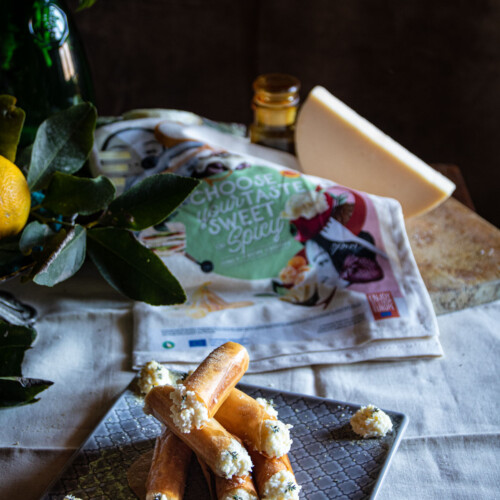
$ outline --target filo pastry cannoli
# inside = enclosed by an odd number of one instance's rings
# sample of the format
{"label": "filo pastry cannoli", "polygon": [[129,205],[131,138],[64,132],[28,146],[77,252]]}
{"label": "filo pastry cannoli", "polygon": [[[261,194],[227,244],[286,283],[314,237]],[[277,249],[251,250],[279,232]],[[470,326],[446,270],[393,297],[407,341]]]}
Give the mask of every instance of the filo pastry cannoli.
{"label": "filo pastry cannoli", "polygon": [[227,478],[234,476],[243,476],[249,474],[252,467],[251,459],[244,447],[219,423],[214,418],[209,418],[201,429],[194,429],[187,433],[181,432],[177,427],[171,415],[171,409],[173,402],[170,396],[175,389],[171,386],[157,386],[150,390],[145,399],[144,411],[154,416],[174,433],[196,453],[205,462],[215,474]]}
{"label": "filo pastry cannoli", "polygon": [[277,458],[269,458],[257,452],[249,450],[254,466],[253,475],[257,488],[259,496],[261,500],[298,500],[299,494],[301,488],[296,481],[291,464],[287,455]]}
{"label": "filo pastry cannoli", "polygon": [[192,453],[191,449],[173,433],[169,429],[165,428],[156,440],[153,456],[146,483],[146,500],[182,500],[184,493],[185,485]]}
{"label": "filo pastry cannoli", "polygon": [[213,475],[210,470],[201,458],[197,457],[204,476],[206,480],[210,495],[211,500],[258,500],[257,492],[251,475],[247,475],[243,477],[235,476],[229,479],[228,479]]}
{"label": "filo pastry cannoli", "polygon": [[228,431],[238,437],[250,448],[258,451],[270,457],[279,457],[285,455],[289,452],[292,443],[289,430],[292,426],[284,423],[277,419],[277,411],[265,400],[260,398],[257,400],[237,389],[233,389],[219,409],[215,417]]}
{"label": "filo pastry cannoli", "polygon": [[230,479],[227,479],[216,476],[215,480],[217,496],[217,500],[258,500],[257,492],[253,481],[251,475],[247,475],[243,477],[234,477]]}
{"label": "filo pastry cannoli", "polygon": [[168,369],[159,363],[153,360],[150,361],[141,368],[137,382],[138,387],[142,395],[145,396],[152,387],[159,385],[175,385],[186,378],[187,374]]}
{"label": "filo pastry cannoli", "polygon": [[199,429],[213,416],[248,368],[249,360],[248,353],[244,347],[234,342],[227,342],[211,352],[185,381],[176,386],[175,392],[171,396],[173,401],[172,412],[173,421],[181,432],[189,433],[193,429]]}
{"label": "filo pastry cannoli", "polygon": [[197,459],[204,477],[207,484],[208,492],[210,496],[210,500],[217,500],[215,489],[215,476],[203,460],[197,455]]}

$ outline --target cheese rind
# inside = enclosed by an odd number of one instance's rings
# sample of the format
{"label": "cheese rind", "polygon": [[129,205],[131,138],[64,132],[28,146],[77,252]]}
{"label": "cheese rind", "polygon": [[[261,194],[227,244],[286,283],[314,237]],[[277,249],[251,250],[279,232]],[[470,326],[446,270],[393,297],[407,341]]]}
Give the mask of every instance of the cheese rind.
{"label": "cheese rind", "polygon": [[456,187],[453,183],[381,131],[331,94],[325,88],[317,86],[311,92],[300,110],[296,127],[296,148],[298,159],[304,173],[326,178],[348,187],[377,195],[395,198],[401,203],[405,217],[409,217],[423,213],[433,208],[449,197]]}

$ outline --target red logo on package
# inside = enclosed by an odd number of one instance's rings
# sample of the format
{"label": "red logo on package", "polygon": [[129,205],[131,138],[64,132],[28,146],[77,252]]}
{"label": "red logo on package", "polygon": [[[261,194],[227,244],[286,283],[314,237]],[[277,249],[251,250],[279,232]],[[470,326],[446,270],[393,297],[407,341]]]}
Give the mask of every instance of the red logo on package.
{"label": "red logo on package", "polygon": [[396,304],[390,291],[385,291],[383,292],[378,292],[366,294],[372,311],[374,316],[375,320],[379,320],[394,317],[400,317]]}

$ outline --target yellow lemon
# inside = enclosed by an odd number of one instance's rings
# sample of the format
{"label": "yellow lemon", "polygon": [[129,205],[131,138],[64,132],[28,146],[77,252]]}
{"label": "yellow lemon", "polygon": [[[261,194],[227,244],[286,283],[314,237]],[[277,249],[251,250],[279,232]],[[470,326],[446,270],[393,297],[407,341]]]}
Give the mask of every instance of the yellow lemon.
{"label": "yellow lemon", "polygon": [[24,227],[27,221],[29,215],[31,203],[30,193],[26,179],[18,167],[5,157],[0,156],[0,239],[18,234]]}

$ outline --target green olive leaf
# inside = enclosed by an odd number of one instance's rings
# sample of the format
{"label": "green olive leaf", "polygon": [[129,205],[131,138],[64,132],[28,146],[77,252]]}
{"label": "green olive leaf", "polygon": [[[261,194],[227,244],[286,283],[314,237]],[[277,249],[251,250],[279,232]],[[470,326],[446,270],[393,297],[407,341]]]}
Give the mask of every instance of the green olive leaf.
{"label": "green olive leaf", "polygon": [[111,226],[138,231],[157,224],[164,220],[193,190],[200,183],[196,179],[169,174],[157,174],[146,178],[115,199],[109,206],[107,212],[101,219],[100,224],[106,226]]}
{"label": "green olive leaf", "polygon": [[12,162],[15,162],[17,148],[25,119],[25,112],[20,108],[15,105],[17,100],[15,97],[8,95],[0,95],[0,154]]}
{"label": "green olive leaf", "polygon": [[40,399],[34,398],[37,394],[51,386],[53,382],[44,380],[14,376],[2,376],[0,379],[0,408],[15,407],[34,403]]}
{"label": "green olive leaf", "polygon": [[47,244],[32,272],[33,281],[38,284],[51,287],[58,283],[63,281],[74,275],[80,268],[85,260],[86,250],[86,231],[83,226],[77,225],[68,230],[62,229],[46,242]]}
{"label": "green olive leaf", "polygon": [[113,200],[115,193],[115,188],[112,182],[106,177],[102,176],[92,179],[78,177],[58,172],[55,172],[52,177],[48,186],[42,206],[54,213],[66,216],[70,216],[75,214],[86,215],[90,215],[106,208]]}
{"label": "green olive leaf", "polygon": [[32,149],[31,160],[27,178],[29,187],[33,191],[45,186],[53,173],[57,171],[69,174],[77,172],[84,164],[91,150],[93,143],[93,136],[97,115],[95,107],[89,103],[81,103],[53,115],[46,119],[38,129]]}
{"label": "green olive leaf", "polygon": [[116,228],[95,228],[88,230],[88,253],[101,274],[112,287],[132,299],[145,302],[154,305],[169,305],[183,303],[186,299],[185,293],[177,280],[170,272],[158,256],[138,242],[131,232]]}

